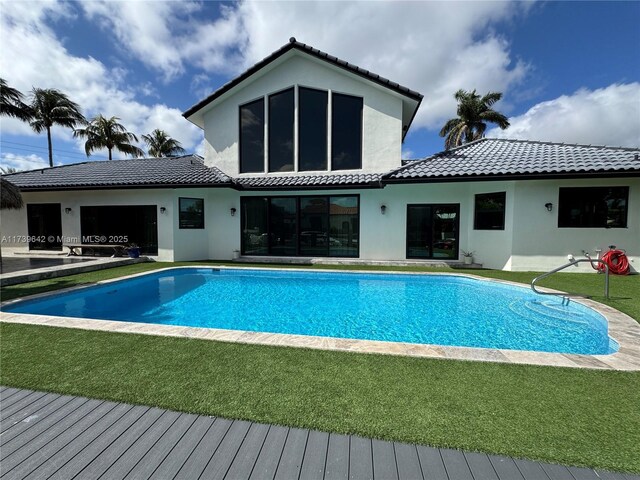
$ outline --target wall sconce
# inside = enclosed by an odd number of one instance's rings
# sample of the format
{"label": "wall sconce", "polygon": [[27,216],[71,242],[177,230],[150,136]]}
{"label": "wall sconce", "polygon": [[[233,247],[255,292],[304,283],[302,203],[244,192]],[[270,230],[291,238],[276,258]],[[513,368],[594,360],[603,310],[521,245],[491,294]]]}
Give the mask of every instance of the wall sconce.
{"label": "wall sconce", "polygon": [[545,209],[546,207],[547,211],[551,212],[553,208],[553,204],[549,202],[545,204]]}
{"label": "wall sconce", "polygon": [[236,211],[237,211],[235,207],[232,207],[230,210],[230,212],[231,216],[235,216]]}
{"label": "wall sconce", "polygon": [[167,209],[165,208],[167,207],[160,207],[160,213],[163,214],[165,213]]}
{"label": "wall sconce", "polygon": [[72,210],[71,208],[67,207],[65,209],[65,213],[67,214],[71,214]]}
{"label": "wall sconce", "polygon": [[381,214],[385,214],[387,207],[386,205],[382,204],[380,207]]}

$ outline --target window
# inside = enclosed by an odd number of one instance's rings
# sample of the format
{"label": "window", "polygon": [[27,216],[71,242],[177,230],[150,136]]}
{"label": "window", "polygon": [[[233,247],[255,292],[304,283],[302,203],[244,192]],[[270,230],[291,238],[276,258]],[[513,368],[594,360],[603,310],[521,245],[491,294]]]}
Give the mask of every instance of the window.
{"label": "window", "polygon": [[285,172],[294,170],[294,88],[286,90],[269,96],[269,139],[268,143],[269,147],[269,172]]}
{"label": "window", "polygon": [[358,197],[352,196],[336,196],[330,197],[329,212],[329,256],[355,257],[358,256],[359,222],[358,209]]}
{"label": "window", "polygon": [[297,202],[295,197],[282,197],[280,198],[271,198],[269,202],[269,252],[274,255],[292,256],[297,254]]}
{"label": "window", "polygon": [[328,93],[324,91],[300,87],[299,92],[299,171],[327,170],[327,109]]}
{"label": "window", "polygon": [[506,192],[498,192],[494,193],[479,194],[475,195],[475,207],[474,230],[504,230],[505,226],[505,216]]}
{"label": "window", "polygon": [[[137,245],[142,255],[158,255],[158,227],[157,223],[158,205],[109,205],[107,206],[80,206],[80,222],[81,238],[94,237],[90,243],[107,244],[112,243]],[[119,238],[127,241],[113,242],[113,237]],[[100,253],[111,255],[106,249]]]}
{"label": "window", "polygon": [[317,256],[357,257],[359,253],[358,247],[359,225],[359,197],[354,195],[336,196],[241,197],[242,254],[251,255]]}
{"label": "window", "polygon": [[360,169],[362,165],[361,153],[362,149],[362,120],[363,98],[334,93],[332,96],[332,170]]}
{"label": "window", "polygon": [[179,229],[204,229],[204,200],[195,198],[179,198]]}
{"label": "window", "polygon": [[442,205],[418,204],[407,206],[407,258],[444,259],[456,259],[458,255],[458,238],[459,204]]}
{"label": "window", "polygon": [[260,99],[240,107],[240,173],[247,173],[264,172],[264,99]]}
{"label": "window", "polygon": [[572,187],[559,189],[559,204],[558,227],[589,228],[627,228],[628,199],[629,187]]}
{"label": "window", "polygon": [[327,256],[329,251],[328,232],[329,228],[329,210],[327,197],[322,196],[320,197],[305,197],[300,199],[300,255],[305,256]]}
{"label": "window", "polygon": [[264,255],[268,254],[268,214],[269,204],[267,198],[259,197],[241,197],[241,248],[242,254],[251,255]]}
{"label": "window", "polygon": [[[265,171],[265,131],[267,131],[266,142],[267,168],[268,172],[290,172],[295,170],[295,156],[294,147],[297,133],[298,172],[328,170],[328,104],[329,96],[327,91],[303,87],[298,87],[297,106],[294,86],[268,96],[268,124],[265,123],[265,98],[240,106],[240,139],[239,143],[240,173],[261,173]],[[331,99],[332,104],[331,127],[331,170],[362,169],[363,98],[344,94],[333,93]],[[296,128],[296,108],[298,112]]]}

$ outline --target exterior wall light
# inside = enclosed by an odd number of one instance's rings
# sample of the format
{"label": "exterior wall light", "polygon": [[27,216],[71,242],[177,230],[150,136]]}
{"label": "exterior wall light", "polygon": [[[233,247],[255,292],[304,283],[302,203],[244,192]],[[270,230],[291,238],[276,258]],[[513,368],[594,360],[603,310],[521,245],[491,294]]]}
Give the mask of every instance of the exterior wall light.
{"label": "exterior wall light", "polygon": [[381,214],[385,214],[387,207],[386,205],[382,204],[380,207]]}
{"label": "exterior wall light", "polygon": [[549,202],[545,204],[545,209],[546,207],[547,211],[551,212],[553,208],[553,204]]}
{"label": "exterior wall light", "polygon": [[160,207],[160,213],[163,214],[166,212],[166,207]]}
{"label": "exterior wall light", "polygon": [[66,207],[65,209],[65,213],[67,214],[71,214],[72,210],[70,207]]}
{"label": "exterior wall light", "polygon": [[235,216],[235,214],[237,210],[235,207],[232,207],[230,210],[230,212],[231,216]]}

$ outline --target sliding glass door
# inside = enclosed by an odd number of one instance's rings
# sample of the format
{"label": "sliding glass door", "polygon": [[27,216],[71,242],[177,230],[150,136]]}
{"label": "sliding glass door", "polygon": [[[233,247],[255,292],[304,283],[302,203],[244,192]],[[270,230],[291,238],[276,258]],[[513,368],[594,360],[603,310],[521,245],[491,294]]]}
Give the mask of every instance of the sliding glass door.
{"label": "sliding glass door", "polygon": [[413,204],[407,206],[407,241],[406,254],[407,258],[440,259],[446,260],[457,259],[458,255],[459,209],[459,204]]}
{"label": "sliding glass door", "polygon": [[343,196],[298,196],[276,197],[241,197],[242,238],[241,253],[245,255],[297,256],[318,257],[357,257],[359,253],[358,247],[359,231],[359,197],[355,195]]}

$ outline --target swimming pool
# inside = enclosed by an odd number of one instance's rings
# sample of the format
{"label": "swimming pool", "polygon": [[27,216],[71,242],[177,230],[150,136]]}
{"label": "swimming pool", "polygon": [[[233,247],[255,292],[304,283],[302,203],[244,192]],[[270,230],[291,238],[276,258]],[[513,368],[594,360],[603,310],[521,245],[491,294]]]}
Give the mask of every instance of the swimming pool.
{"label": "swimming pool", "polygon": [[73,291],[7,305],[1,309],[8,312],[250,331],[425,344],[586,354],[607,354],[616,352],[619,346],[609,337],[606,319],[596,311],[577,302],[563,306],[560,298],[537,296],[527,288],[455,275],[436,275],[234,269],[176,268]]}

